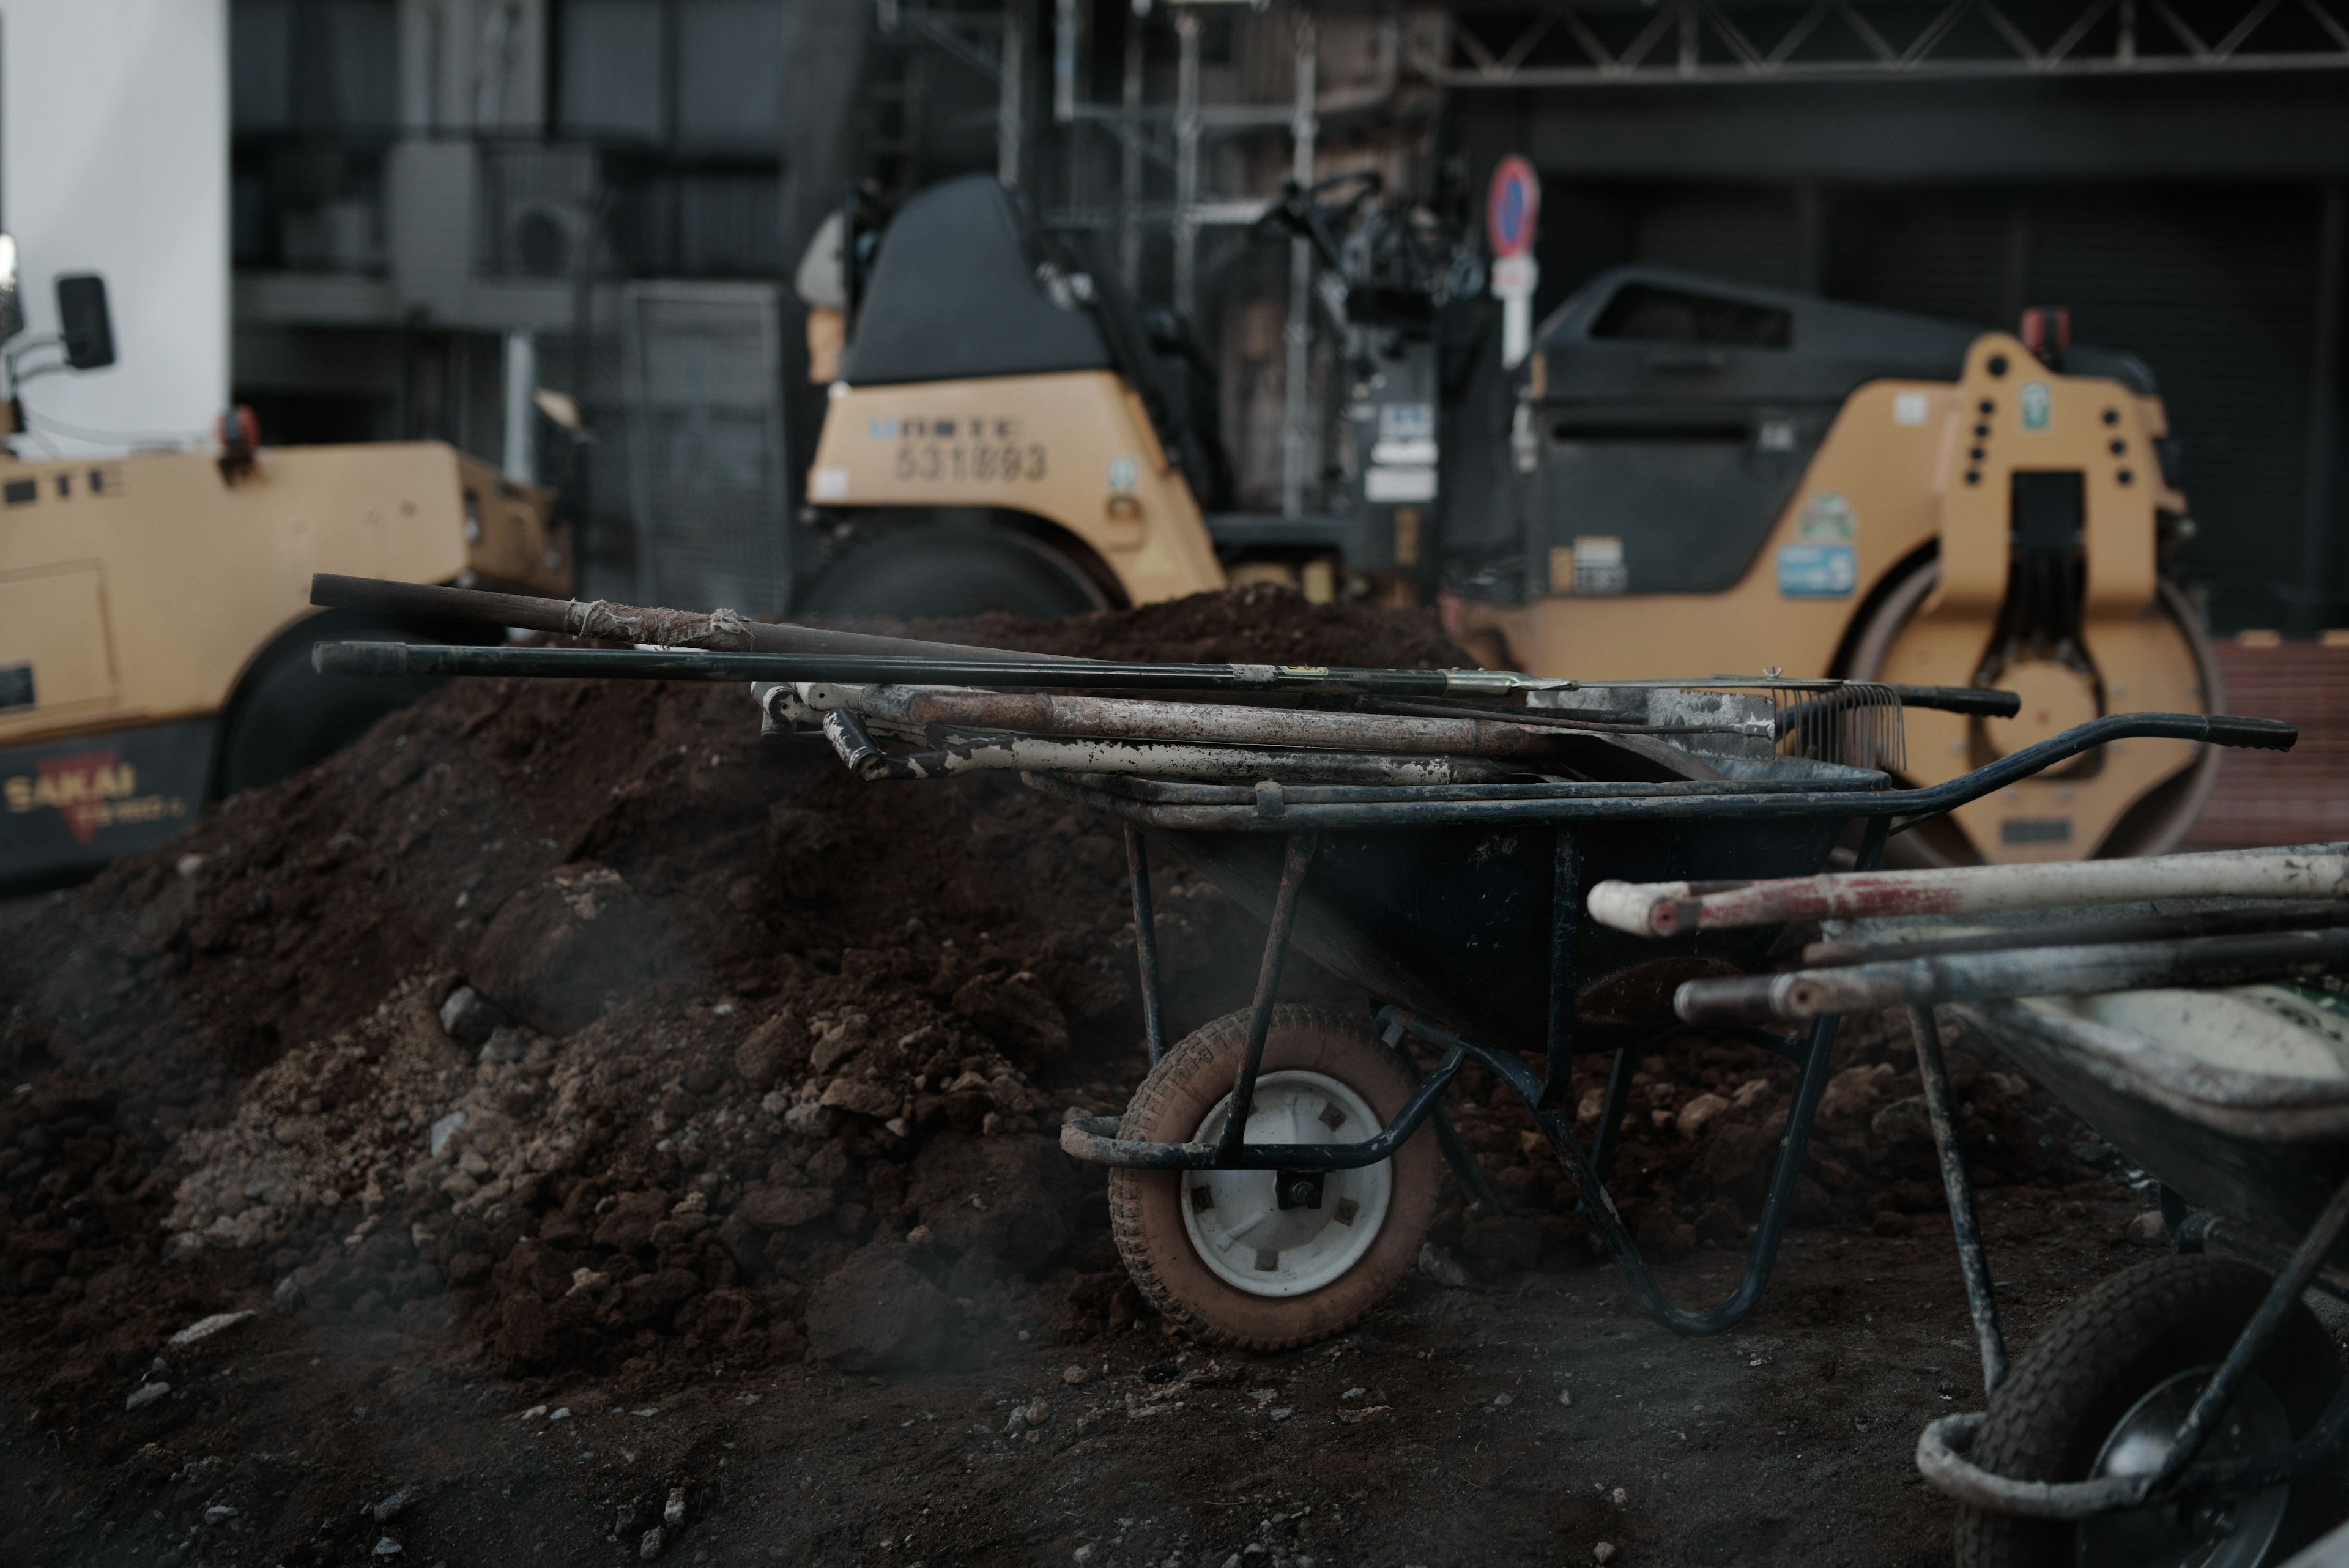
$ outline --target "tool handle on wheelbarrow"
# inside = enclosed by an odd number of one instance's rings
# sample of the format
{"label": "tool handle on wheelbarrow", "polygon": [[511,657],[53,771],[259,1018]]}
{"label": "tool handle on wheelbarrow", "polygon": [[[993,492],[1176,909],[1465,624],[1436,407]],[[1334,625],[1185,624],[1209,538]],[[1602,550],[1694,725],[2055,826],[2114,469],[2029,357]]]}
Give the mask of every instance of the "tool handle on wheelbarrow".
{"label": "tool handle on wheelbarrow", "polygon": [[2290,751],[2295,743],[2298,734],[2296,726],[2282,721],[2222,714],[2208,716],[2206,739],[2209,742],[2230,747]]}
{"label": "tool handle on wheelbarrow", "polygon": [[2020,712],[2021,698],[2017,692],[1994,689],[1967,687],[1895,685],[1890,688],[1904,707],[1927,709],[1981,717],[2013,718]]}

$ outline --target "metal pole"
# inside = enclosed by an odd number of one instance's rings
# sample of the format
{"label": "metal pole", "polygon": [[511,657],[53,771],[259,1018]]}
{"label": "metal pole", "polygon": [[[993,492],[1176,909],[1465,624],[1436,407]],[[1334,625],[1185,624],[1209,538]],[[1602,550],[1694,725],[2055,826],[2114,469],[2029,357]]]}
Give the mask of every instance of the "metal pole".
{"label": "metal pole", "polygon": [[1003,11],[997,131],[999,180],[1008,188],[1017,189],[1021,186],[1023,121],[1023,65],[1026,37],[1027,11],[1023,0],[1009,0]]}
{"label": "metal pole", "polygon": [[1154,1067],[1161,1059],[1166,1049],[1153,901],[1146,845],[1137,826],[1128,822],[1123,828],[1135,924],[1138,965],[1148,1056]]}
{"label": "metal pole", "polygon": [[2342,326],[2345,229],[2349,229],[2349,195],[2338,182],[2323,187],[2320,202],[2317,290],[2299,554],[2299,597],[2286,607],[2292,627],[2299,636],[2313,636],[2329,623],[2339,596],[2334,592],[2333,536],[2335,526],[2336,460]]}
{"label": "metal pole", "polygon": [[1174,234],[1174,306],[1179,316],[1191,317],[1195,304],[1196,204],[1198,185],[1198,160],[1202,130],[1199,99],[1199,24],[1195,12],[1185,5],[1175,13],[1179,53],[1175,124],[1176,151],[1176,182]]}
{"label": "metal pole", "polygon": [[[1312,254],[1309,244],[1300,235],[1290,241],[1288,309],[1284,335],[1286,348],[1282,480],[1282,515],[1294,518],[1303,514],[1306,485],[1314,463],[1309,403],[1312,337],[1311,298]],[[1309,187],[1315,175],[1318,34],[1313,18],[1304,15],[1298,19],[1295,44],[1295,94],[1292,123],[1293,176],[1300,187]]]}
{"label": "metal pole", "polygon": [[1962,1153],[1954,1122],[1937,1022],[1930,1005],[1909,1009],[1922,1095],[1926,1102],[1972,1321],[1975,1326],[1986,1395],[1994,1395],[2006,1376],[2008,1361],[1997,1314],[1996,1303]]}
{"label": "metal pole", "polygon": [[1080,202],[1085,149],[1074,116],[1077,102],[1090,98],[1089,72],[1082,71],[1083,53],[1080,47],[1089,20],[1089,12],[1083,8],[1083,0],[1057,0],[1055,43],[1055,119],[1061,128],[1062,170],[1059,199],[1064,206],[1074,206]]}
{"label": "metal pole", "polygon": [[1121,205],[1120,270],[1128,293],[1137,293],[1140,286],[1141,242],[1142,165],[1141,115],[1143,88],[1143,17],[1131,14],[1126,17],[1122,86],[1120,199]]}
{"label": "metal pole", "polygon": [[1077,0],[1056,0],[1054,43],[1054,122],[1065,127],[1073,121],[1076,99],[1076,65],[1079,15]]}
{"label": "metal pole", "polygon": [[1237,1074],[1226,1118],[1216,1142],[1216,1164],[1223,1165],[1243,1142],[1288,950],[1303,888],[1317,846],[1317,836],[1309,833],[1289,836],[1285,844],[1282,873],[1272,913],[1249,1022],[1247,1053]]}

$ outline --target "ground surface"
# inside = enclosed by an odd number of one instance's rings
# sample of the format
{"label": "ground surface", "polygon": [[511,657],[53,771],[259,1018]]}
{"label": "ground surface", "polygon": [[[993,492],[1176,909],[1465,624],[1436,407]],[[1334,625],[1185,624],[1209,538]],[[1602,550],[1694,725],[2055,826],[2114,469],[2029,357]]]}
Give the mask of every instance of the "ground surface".
{"label": "ground surface", "polygon": [[[608,1563],[640,1560],[644,1534],[681,1486],[684,1522],[664,1529],[663,1557],[689,1563],[1061,1563],[1360,1565],[1582,1563],[1605,1541],[1619,1563],[1945,1562],[1951,1510],[1917,1482],[1909,1454],[1924,1421],[1980,1402],[1977,1364],[1944,1226],[1910,1238],[1795,1231],[1762,1308],[1743,1329],[1708,1341],[1678,1340],[1641,1313],[1610,1264],[1570,1264],[1465,1291],[1413,1279],[1389,1304],[1341,1341],[1284,1355],[1213,1355],[1142,1327],[1080,1347],[1020,1342],[1011,1322],[965,1348],[968,1366],[885,1380],[801,1367],[672,1366],[659,1375],[502,1380],[445,1322],[313,1333],[265,1316],[174,1356],[175,1392],[140,1411],[94,1410],[67,1432],[35,1430],[20,1401],[0,1407],[0,1469],[9,1490],[0,1560],[29,1563],[358,1563],[394,1541],[412,1563]],[[2014,1340],[2072,1292],[2147,1254],[2117,1240],[2134,1202],[2116,1186],[2109,1201],[1985,1205],[1995,1270]],[[1663,1276],[1682,1302],[1715,1299],[1733,1282],[1727,1255],[1701,1251]],[[1033,1435],[1004,1436],[1010,1414],[1046,1403]],[[382,1521],[371,1511],[400,1491],[409,1501]]]}

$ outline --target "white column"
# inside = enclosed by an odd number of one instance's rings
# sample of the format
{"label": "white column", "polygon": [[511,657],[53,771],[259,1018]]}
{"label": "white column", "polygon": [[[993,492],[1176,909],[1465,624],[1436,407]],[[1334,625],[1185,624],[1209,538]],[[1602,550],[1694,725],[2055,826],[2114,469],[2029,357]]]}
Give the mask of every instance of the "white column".
{"label": "white column", "polygon": [[1176,183],[1174,233],[1174,306],[1178,314],[1188,318],[1195,309],[1197,228],[1195,208],[1198,192],[1198,164],[1202,127],[1199,101],[1199,22],[1194,10],[1185,5],[1177,10],[1175,19],[1180,47],[1175,123],[1176,151]]}
{"label": "white column", "polygon": [[[1283,516],[1295,517],[1302,514],[1305,490],[1315,459],[1310,424],[1309,381],[1312,337],[1312,249],[1306,238],[1298,235],[1290,241],[1288,300],[1284,335],[1286,347],[1282,482]],[[1299,187],[1309,187],[1314,179],[1317,119],[1318,35],[1311,16],[1299,16],[1296,31],[1292,174]]]}
{"label": "white column", "polygon": [[510,330],[503,335],[502,390],[503,415],[502,469],[506,478],[523,483],[537,483],[534,394],[537,383],[535,335],[528,331]]}

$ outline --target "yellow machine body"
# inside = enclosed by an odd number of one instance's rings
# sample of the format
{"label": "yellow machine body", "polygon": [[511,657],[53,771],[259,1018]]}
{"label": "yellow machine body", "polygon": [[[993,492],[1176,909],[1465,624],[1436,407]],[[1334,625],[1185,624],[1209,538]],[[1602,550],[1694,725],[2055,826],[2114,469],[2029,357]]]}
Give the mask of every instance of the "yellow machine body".
{"label": "yellow machine body", "polygon": [[430,583],[470,578],[550,595],[569,592],[572,564],[552,521],[549,492],[514,483],[443,442],[261,449],[239,460],[181,452],[0,463],[0,880],[44,875],[58,854],[86,866],[166,835],[201,809],[219,716],[233,705],[256,661],[309,616],[309,577],[322,571]]}
{"label": "yellow machine body", "polygon": [[[2012,568],[2008,501],[2013,472],[2078,471],[2084,477],[2085,641],[2095,675],[2048,659],[2004,665],[1989,682],[2022,692],[2024,708],[2014,721],[1987,721],[1919,710],[1907,715],[1909,778],[1934,784],[2107,711],[2208,711],[2217,694],[2189,614],[2161,588],[2157,567],[2157,513],[2182,514],[2185,498],[2164,486],[2153,443],[2169,433],[2161,402],[2110,380],[2053,374],[2012,337],[1989,333],[1973,344],[1959,383],[1874,381],[1850,395],[1745,576],[1727,593],[1703,595],[1576,596],[1568,553],[1558,551],[1549,596],[1522,607],[1472,608],[1467,624],[1500,632],[1514,660],[1531,672],[1600,680],[1778,668],[1794,676],[1836,674],[1914,684],[1976,685],[1990,655]],[[2197,763],[2202,749],[2180,741],[2137,741],[2106,747],[2093,758],[1967,805],[1953,815],[1974,856],[2001,862],[2079,857],[2101,847],[2132,806]],[[1856,587],[1847,597],[1788,597],[1775,572],[1781,548],[1847,544],[1857,556]],[[1921,575],[1900,604],[1878,594],[1905,565]],[[1912,566],[1931,546],[1938,565]]]}
{"label": "yellow machine body", "polygon": [[[2008,334],[1977,339],[1958,383],[1879,379],[1848,396],[1744,577],[1724,593],[1577,592],[1574,550],[1551,551],[1547,595],[1521,606],[1467,606],[1464,629],[1498,634],[1509,665],[1537,674],[1604,680],[1779,670],[1921,684],[1974,685],[1986,673],[2025,698],[2018,719],[1991,722],[1920,711],[1908,715],[1909,782],[1935,783],[2106,711],[2204,711],[2215,703],[2214,674],[2191,613],[2157,574],[2158,514],[2181,514],[2184,497],[2165,488],[2153,443],[2168,434],[2162,402],[2112,380],[2052,372]],[[1005,509],[1035,518],[1073,555],[1090,555],[1134,604],[1222,587],[1226,577],[1192,493],[1161,451],[1137,400],[1112,372],[1078,373],[834,389],[808,488],[812,502],[847,513],[957,507]],[[2186,742],[2129,742],[1961,809],[1934,857],[2006,862],[2079,857],[2110,846],[2131,810],[2165,785],[2207,784],[2208,761]],[[2013,563],[2008,500],[2013,473],[2073,470],[2084,475],[2085,650],[2092,670],[2049,659],[1995,664],[1992,647]],[[1857,566],[1848,593],[1822,596],[1784,592],[1778,565],[1782,548],[1847,546]]]}
{"label": "yellow machine body", "polygon": [[1114,372],[1097,370],[944,382],[837,389],[830,402],[808,484],[810,500],[825,507],[855,510],[974,508],[1010,510],[1043,524],[1093,572],[1105,567],[1126,603],[1143,603],[1220,588],[1226,581],[1193,493],[1163,450],[1138,398]]}

